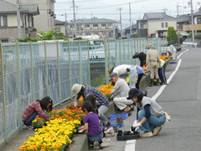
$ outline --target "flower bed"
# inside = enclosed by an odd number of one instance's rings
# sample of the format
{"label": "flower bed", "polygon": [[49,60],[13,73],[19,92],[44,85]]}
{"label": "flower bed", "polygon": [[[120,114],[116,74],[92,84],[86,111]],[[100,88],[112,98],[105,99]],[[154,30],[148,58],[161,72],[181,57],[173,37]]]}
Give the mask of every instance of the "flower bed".
{"label": "flower bed", "polygon": [[60,151],[67,145],[71,144],[71,138],[76,131],[76,129],[81,123],[81,118],[86,114],[80,109],[82,108],[77,108],[71,107],[66,109],[58,110],[53,110],[50,114],[50,118],[51,120],[47,122],[46,121],[46,126],[41,125],[39,124],[44,124],[45,122],[41,122],[42,120],[41,118],[37,118],[37,119],[33,121],[33,125],[41,126],[43,128],[36,129],[35,132],[34,136],[30,136],[22,145],[19,149],[22,151],[45,151],[49,150]]}
{"label": "flower bed", "polygon": [[101,92],[106,96],[109,97],[112,93],[113,87],[110,82],[109,84],[108,82],[108,84],[102,85],[96,89]]}
{"label": "flower bed", "polygon": [[[65,146],[71,144],[72,142],[71,138],[76,131],[78,126],[81,124],[81,120],[82,118],[85,114],[80,107],[69,107],[64,109],[53,110],[50,114],[49,112],[50,121],[46,122],[43,118],[37,117],[32,123],[33,127],[36,128],[34,135],[29,137],[19,148],[20,151],[50,151],[48,150],[60,151],[64,150]],[[113,86],[109,83],[110,84],[103,85],[97,88],[102,93],[107,96],[110,96],[112,92]],[[80,98],[79,103],[79,105],[83,104],[84,100],[83,98]]]}

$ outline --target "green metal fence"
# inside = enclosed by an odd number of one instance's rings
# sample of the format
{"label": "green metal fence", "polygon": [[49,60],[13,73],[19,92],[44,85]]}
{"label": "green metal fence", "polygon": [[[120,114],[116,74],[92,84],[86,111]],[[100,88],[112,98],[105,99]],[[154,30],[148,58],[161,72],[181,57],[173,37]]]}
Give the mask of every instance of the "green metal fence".
{"label": "green metal fence", "polygon": [[162,50],[161,46],[165,44],[165,41],[160,39],[127,39],[123,40],[114,40],[106,41],[101,45],[92,47],[88,41],[77,41],[69,42],[59,41],[47,42],[27,43],[5,44],[1,44],[0,49],[0,143],[4,142],[20,128],[22,124],[21,119],[21,115],[24,109],[32,100],[39,99],[45,96],[49,96],[54,99],[54,104],[58,104],[71,96],[71,86],[76,82],[90,85],[95,80],[99,81],[94,86],[107,81],[108,79],[108,71],[112,66],[120,64],[135,64],[139,63],[131,58],[133,54],[138,51],[145,51],[146,44],[151,41],[159,50]]}

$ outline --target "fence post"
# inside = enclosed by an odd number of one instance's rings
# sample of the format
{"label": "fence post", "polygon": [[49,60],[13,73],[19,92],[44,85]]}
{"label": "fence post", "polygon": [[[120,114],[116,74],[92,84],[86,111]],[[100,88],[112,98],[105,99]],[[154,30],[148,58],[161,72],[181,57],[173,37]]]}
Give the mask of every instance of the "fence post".
{"label": "fence post", "polygon": [[[5,97],[4,84],[5,78],[4,74],[5,76],[4,69],[3,55],[3,51],[1,43],[0,44],[0,77],[1,77],[0,81],[1,79],[0,84],[0,93],[2,100],[1,99],[2,103],[2,114],[3,120],[2,118],[3,122],[3,126],[2,124],[3,128],[2,126],[3,133],[2,131],[3,136],[3,140],[2,140],[4,143],[6,136],[6,132],[5,134],[6,130],[6,122],[7,124],[6,117],[6,102]],[[1,139],[0,141],[1,143]]]}
{"label": "fence post", "polygon": [[79,61],[79,74],[80,78],[79,76],[80,83],[83,83],[83,79],[82,68],[82,60],[81,51],[80,46],[81,48],[80,41],[78,41],[78,47]]}
{"label": "fence post", "polygon": [[16,128],[18,124],[18,114],[20,106],[19,104],[21,103],[19,103],[21,100],[21,84],[20,69],[20,54],[19,43],[16,43],[16,63],[17,71],[16,69],[17,75],[16,73],[17,77],[17,81],[16,85],[17,97],[15,100],[15,102],[14,102],[16,107],[15,110],[15,118],[16,116],[15,120]]}
{"label": "fence post", "polygon": [[58,83],[58,90],[59,100],[63,100],[65,98],[61,98],[61,74],[60,61],[60,54],[59,47],[59,43],[57,40],[56,44],[57,54],[57,69]]}
{"label": "fence post", "polygon": [[32,48],[32,44],[30,41],[29,45],[30,53],[30,67],[31,73],[30,78],[30,82],[31,96],[31,100],[35,99],[34,90],[34,86],[33,73],[34,75],[33,70],[33,55]]}
{"label": "fence post", "polygon": [[71,42],[68,41],[68,53],[69,67],[69,74],[70,88],[70,93],[72,97],[71,87],[72,85],[72,69],[71,58],[71,54],[70,50],[71,52],[70,47]]}
{"label": "fence post", "polygon": [[115,59],[116,57],[114,66],[116,66],[118,64],[119,60],[117,49],[117,42],[119,41],[115,40],[114,39],[115,45]]}
{"label": "fence post", "polygon": [[48,80],[48,68],[47,55],[47,44],[45,40],[43,43],[44,48],[45,62],[45,77],[46,91],[46,95],[49,96],[50,94]]}
{"label": "fence post", "polygon": [[88,80],[89,83],[87,84],[91,85],[91,76],[90,63],[90,54],[89,49],[90,45],[88,40],[87,43],[87,55],[88,59],[87,57],[88,63],[88,70],[89,76],[88,74],[89,82]]}
{"label": "fence post", "polygon": [[104,40],[104,46],[105,60],[105,74],[106,84],[109,80],[108,69],[108,53],[107,40]]}
{"label": "fence post", "polygon": [[122,39],[120,39],[119,42],[119,64],[123,63],[122,62],[122,52],[121,54],[122,46]]}

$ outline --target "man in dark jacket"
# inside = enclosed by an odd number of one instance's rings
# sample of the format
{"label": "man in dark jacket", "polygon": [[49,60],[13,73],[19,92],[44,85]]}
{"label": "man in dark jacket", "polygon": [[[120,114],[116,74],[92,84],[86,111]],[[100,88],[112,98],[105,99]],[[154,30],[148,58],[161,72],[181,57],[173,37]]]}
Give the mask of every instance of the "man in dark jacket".
{"label": "man in dark jacket", "polygon": [[146,54],[143,52],[138,53],[140,52],[136,52],[132,58],[134,59],[138,58],[140,61],[140,65],[142,68],[145,64],[146,66]]}

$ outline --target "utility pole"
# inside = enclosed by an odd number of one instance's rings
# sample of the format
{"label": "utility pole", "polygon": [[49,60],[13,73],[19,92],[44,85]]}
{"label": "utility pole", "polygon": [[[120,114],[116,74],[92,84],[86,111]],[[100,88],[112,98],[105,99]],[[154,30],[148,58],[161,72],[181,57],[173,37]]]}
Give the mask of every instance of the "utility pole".
{"label": "utility pole", "polygon": [[20,0],[16,0],[17,10],[17,36],[19,40],[21,37],[21,23],[20,10]]}
{"label": "utility pole", "polygon": [[76,19],[76,11],[75,0],[72,0],[73,6],[73,13],[74,27],[74,36],[76,37],[77,28]]}
{"label": "utility pole", "polygon": [[191,12],[191,22],[192,36],[192,42],[194,42],[194,35],[195,37],[194,32],[194,28],[193,30],[194,26],[193,28],[194,23],[194,19],[193,10],[193,0],[190,0]]}
{"label": "utility pole", "polygon": [[165,9],[162,9],[165,14],[166,14],[166,13],[168,9],[167,8],[163,8]]}
{"label": "utility pole", "polygon": [[122,8],[119,8],[120,16],[120,26],[121,38],[122,36],[122,16],[121,11],[122,13]]}
{"label": "utility pole", "polygon": [[65,34],[66,38],[68,34],[67,31],[67,13],[65,11]]}
{"label": "utility pole", "polygon": [[179,20],[179,9],[180,5],[178,3],[177,5],[177,15],[176,22],[177,36],[177,42],[179,46],[180,44],[180,40],[179,31],[179,29],[180,31],[178,22]]}
{"label": "utility pole", "polygon": [[129,16],[130,28],[130,39],[132,35],[132,26],[131,13],[131,3],[129,1]]}

